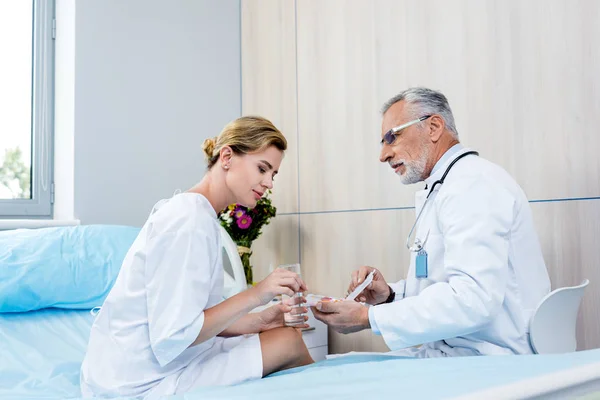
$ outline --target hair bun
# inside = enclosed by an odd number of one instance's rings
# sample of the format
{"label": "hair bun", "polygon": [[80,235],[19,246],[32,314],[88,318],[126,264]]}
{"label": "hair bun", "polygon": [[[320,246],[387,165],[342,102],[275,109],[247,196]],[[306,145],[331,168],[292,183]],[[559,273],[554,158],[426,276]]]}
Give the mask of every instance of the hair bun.
{"label": "hair bun", "polygon": [[208,160],[209,160],[213,157],[213,153],[216,145],[215,139],[213,138],[209,138],[205,140],[204,141],[202,147],[203,150],[207,159]]}

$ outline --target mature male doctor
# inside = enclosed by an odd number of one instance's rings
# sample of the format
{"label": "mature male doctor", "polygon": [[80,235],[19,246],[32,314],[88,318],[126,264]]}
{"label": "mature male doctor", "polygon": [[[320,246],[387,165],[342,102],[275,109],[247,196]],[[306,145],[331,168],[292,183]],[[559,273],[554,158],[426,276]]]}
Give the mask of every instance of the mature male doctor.
{"label": "mature male doctor", "polygon": [[[529,320],[537,304],[550,291],[550,283],[533,222],[528,200],[519,186],[503,169],[479,156],[477,152],[464,148],[459,142],[453,115],[444,94],[425,88],[411,88],[390,99],[383,107],[383,117],[380,161],[388,163],[405,185],[425,181],[425,188],[415,194],[416,220],[411,232],[398,232],[397,245],[408,247],[411,253],[408,275],[405,280],[388,284],[380,272],[375,270],[373,281],[357,298],[357,302],[319,303],[313,310],[315,316],[338,332],[349,333],[369,328],[376,334],[382,335],[388,347],[399,354],[417,357],[532,354],[528,332]],[[374,268],[362,267],[353,273],[349,291],[353,290]]]}

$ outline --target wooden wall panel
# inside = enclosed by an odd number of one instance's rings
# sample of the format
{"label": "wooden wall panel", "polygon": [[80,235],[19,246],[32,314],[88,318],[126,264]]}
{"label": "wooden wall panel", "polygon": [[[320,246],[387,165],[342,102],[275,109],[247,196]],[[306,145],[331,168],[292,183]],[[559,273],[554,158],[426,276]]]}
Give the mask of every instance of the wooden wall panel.
{"label": "wooden wall panel", "polygon": [[[600,304],[600,253],[596,244],[600,239],[600,139],[600,23],[600,2],[589,0],[454,0],[318,0],[284,1],[243,0],[243,110],[268,113],[287,132],[292,132],[295,153],[287,155],[275,192],[281,212],[295,214],[281,217],[255,245],[255,256],[266,266],[271,259],[291,260],[300,253],[304,277],[314,293],[343,295],[351,271],[362,263],[378,265],[386,275],[398,280],[405,275],[408,257],[402,244],[414,218],[412,194],[423,185],[403,186],[388,166],[379,163],[380,107],[385,100],[410,86],[429,86],[448,95],[462,142],[511,173],[532,200],[552,201],[531,204],[554,288],[576,284],[585,277],[591,280],[582,304],[578,336],[580,349],[600,347],[600,316],[595,308]],[[330,352],[386,351],[382,339],[365,332],[355,335],[330,334]],[[596,199],[587,201],[560,201],[580,197]]]}
{"label": "wooden wall panel", "polygon": [[[600,146],[600,135],[594,134],[600,125],[600,79],[594,71],[600,71],[600,3],[591,1],[540,0],[532,1],[454,1],[382,0],[369,2],[360,0],[306,0],[297,3],[300,195],[301,212],[411,206],[414,188],[400,186],[391,171],[378,163],[380,120],[377,111],[385,100],[407,87],[421,85],[441,90],[449,99],[462,141],[480,151],[483,156],[503,166],[517,179],[531,199],[600,196],[600,160],[594,153]],[[327,191],[336,196],[320,196]]]}
{"label": "wooden wall panel", "polygon": [[273,201],[281,213],[297,212],[298,196],[297,120],[296,103],[296,59],[295,36],[295,9],[293,1],[265,0],[243,0],[241,14],[242,33],[242,115],[258,114],[272,121],[276,127],[282,131],[288,142],[288,149],[275,182]]}
{"label": "wooden wall panel", "polygon": [[579,314],[577,330],[578,349],[600,348],[600,249],[598,245],[600,238],[600,200],[553,202],[532,204],[532,208],[546,263],[551,278],[553,290],[560,287],[579,285],[584,279],[589,279],[590,283],[586,289]]}
{"label": "wooden wall panel", "polygon": [[275,268],[279,265],[299,262],[299,238],[298,215],[279,215],[271,220],[270,224],[262,228],[263,233],[253,244],[252,248],[253,252],[251,259],[253,270],[254,279],[256,282],[262,280],[271,272],[271,268]]}
{"label": "wooden wall panel", "polygon": [[[378,268],[389,282],[395,282],[405,277],[408,270],[410,255],[404,244],[415,218],[414,209],[399,210],[364,212],[351,212],[305,215],[301,216],[301,233],[302,265],[305,272],[306,282],[311,292],[336,297],[342,297],[346,294],[352,272],[364,264]],[[330,331],[330,353],[339,353],[354,351],[388,351],[382,338],[373,334],[369,331],[357,334],[343,335]]]}

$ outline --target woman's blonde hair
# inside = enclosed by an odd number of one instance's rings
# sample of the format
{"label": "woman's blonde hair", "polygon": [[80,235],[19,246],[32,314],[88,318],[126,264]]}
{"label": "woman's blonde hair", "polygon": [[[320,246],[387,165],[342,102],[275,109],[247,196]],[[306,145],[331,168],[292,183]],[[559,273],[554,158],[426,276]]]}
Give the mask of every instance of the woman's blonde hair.
{"label": "woman's blonde hair", "polygon": [[268,120],[264,118],[256,116],[245,116],[236,119],[225,126],[218,137],[206,139],[203,144],[203,148],[209,169],[215,165],[219,158],[221,149],[225,146],[229,146],[235,154],[247,154],[263,150],[272,145],[284,152],[287,148],[287,141],[281,132]]}

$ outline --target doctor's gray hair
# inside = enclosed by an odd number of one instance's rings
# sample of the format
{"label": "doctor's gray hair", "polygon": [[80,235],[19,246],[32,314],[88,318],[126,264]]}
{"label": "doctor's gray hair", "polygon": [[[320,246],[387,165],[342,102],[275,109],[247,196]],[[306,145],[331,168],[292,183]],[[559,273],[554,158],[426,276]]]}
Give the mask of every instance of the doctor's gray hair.
{"label": "doctor's gray hair", "polygon": [[386,113],[392,105],[403,100],[407,103],[413,105],[414,119],[424,115],[437,114],[441,116],[444,120],[446,127],[457,140],[458,134],[452,112],[447,99],[442,93],[434,90],[422,87],[413,87],[405,90],[388,100],[382,107],[382,114]]}

